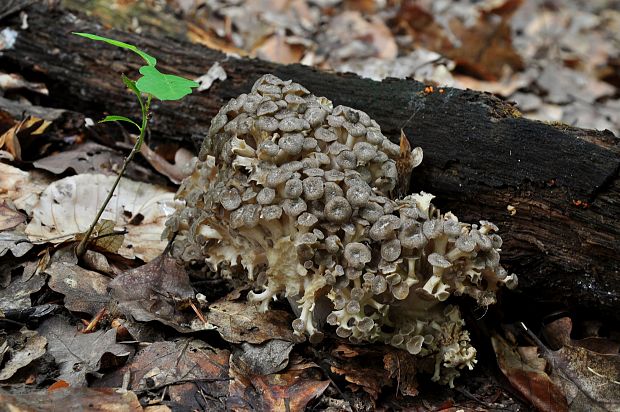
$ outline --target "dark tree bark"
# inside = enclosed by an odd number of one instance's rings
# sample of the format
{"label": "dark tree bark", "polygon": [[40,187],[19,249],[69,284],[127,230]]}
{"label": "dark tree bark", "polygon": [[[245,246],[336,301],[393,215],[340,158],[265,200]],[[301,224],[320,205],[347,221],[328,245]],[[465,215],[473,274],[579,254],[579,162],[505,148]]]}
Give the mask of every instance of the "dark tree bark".
{"label": "dark tree bark", "polygon": [[[620,320],[620,220],[620,144],[611,133],[580,129],[561,124],[550,124],[526,119],[510,104],[490,94],[450,88],[425,92],[425,85],[416,81],[389,79],[379,83],[352,75],[327,73],[299,65],[281,65],[257,60],[232,58],[202,46],[159,37],[144,38],[136,35],[104,29],[81,15],[34,5],[27,8],[29,28],[21,31],[19,18],[13,13],[3,20],[19,33],[14,47],[3,51],[0,60],[0,71],[18,71],[31,80],[45,82],[51,93],[38,104],[79,111],[98,119],[103,113],[122,114],[139,113],[134,98],[124,88],[117,75],[121,72],[135,78],[140,59],[125,51],[70,35],[72,31],[93,32],[133,43],[157,57],[162,70],[194,78],[206,73],[212,64],[219,62],[227,72],[227,80],[215,83],[208,91],[193,94],[179,102],[154,103],[152,132],[155,139],[195,142],[205,135],[212,117],[227,100],[249,90],[253,82],[262,74],[269,73],[301,83],[315,94],[326,96],[334,102],[363,110],[378,122],[387,136],[397,141],[401,127],[414,145],[424,149],[424,162],[414,172],[411,191],[429,191],[437,196],[435,203],[444,211],[452,210],[463,221],[491,220],[500,227],[504,243],[502,258],[505,266],[520,277],[519,298],[567,306],[572,309],[590,309],[586,316],[610,316]],[[514,216],[509,213],[508,206],[514,207]]]}

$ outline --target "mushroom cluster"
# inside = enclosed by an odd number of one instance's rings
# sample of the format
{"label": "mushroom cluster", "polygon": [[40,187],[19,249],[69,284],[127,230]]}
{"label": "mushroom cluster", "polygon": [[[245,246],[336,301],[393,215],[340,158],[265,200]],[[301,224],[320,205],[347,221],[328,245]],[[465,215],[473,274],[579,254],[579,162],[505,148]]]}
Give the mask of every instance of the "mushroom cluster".
{"label": "mushroom cluster", "polygon": [[298,316],[291,325],[296,333],[317,342],[330,324],[337,335],[353,342],[383,342],[434,361],[434,380],[451,384],[459,369],[473,367],[476,355],[458,308],[446,302],[451,295],[468,295],[485,307],[495,302],[497,289],[503,285],[513,287],[517,280],[499,265],[502,241],[494,224],[483,220],[477,224],[461,223],[453,213],[441,214],[431,203],[433,196],[423,192],[398,199],[395,193],[423,158],[421,148],[411,150],[406,139],[395,145],[381,133],[379,125],[364,112],[333,104],[327,98],[314,96],[301,85],[266,74],[255,83],[251,92],[230,100],[213,119],[193,174],[184,181],[176,196],[185,203],[167,222],[164,236],[173,239],[172,254],[186,262],[206,263],[215,273],[243,273],[255,286],[247,298],[265,312],[273,299],[287,297]]}

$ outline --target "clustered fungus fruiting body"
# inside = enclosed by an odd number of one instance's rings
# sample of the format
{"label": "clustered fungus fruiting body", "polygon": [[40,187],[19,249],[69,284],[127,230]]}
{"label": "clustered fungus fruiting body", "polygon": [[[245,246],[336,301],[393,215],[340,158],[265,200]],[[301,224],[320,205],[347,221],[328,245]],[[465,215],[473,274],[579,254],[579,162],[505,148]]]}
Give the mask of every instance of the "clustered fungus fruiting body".
{"label": "clustered fungus fruiting body", "polygon": [[408,181],[411,170],[423,160],[420,147],[411,151],[406,141],[395,145],[382,134],[379,125],[362,111],[343,106],[334,107],[329,99],[314,96],[301,85],[266,74],[255,83],[251,92],[232,99],[214,116],[193,174],[184,181],[177,195],[185,204],[168,220],[165,236],[173,240],[172,254],[186,262],[206,262],[215,272],[230,273],[241,267],[255,288],[247,297],[265,312],[274,298],[287,297],[298,316],[291,325],[297,335],[307,335],[312,342],[321,338],[326,323],[333,326],[337,335],[354,343],[383,342],[435,361],[433,380],[451,383],[458,369],[474,367],[476,353],[457,307],[446,302],[451,295],[468,295],[485,307],[495,302],[497,289],[503,284],[513,288],[517,280],[499,265],[501,241],[495,225],[484,220],[477,224],[461,223],[453,213],[440,214],[431,202],[433,196],[424,192],[398,199],[393,195],[399,182]]}

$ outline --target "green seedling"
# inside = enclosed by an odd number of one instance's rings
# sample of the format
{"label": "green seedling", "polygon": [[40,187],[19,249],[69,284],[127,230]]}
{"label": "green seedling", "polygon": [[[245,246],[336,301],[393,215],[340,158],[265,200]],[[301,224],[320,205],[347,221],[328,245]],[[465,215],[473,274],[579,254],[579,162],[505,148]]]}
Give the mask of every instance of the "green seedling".
{"label": "green seedling", "polygon": [[97,41],[102,41],[112,45],[132,51],[141,57],[147,63],[138,70],[142,76],[136,81],[121,74],[121,78],[126,87],[136,95],[141,111],[141,121],[137,122],[125,116],[115,115],[106,116],[100,122],[108,122],[117,121],[129,123],[138,129],[139,135],[132,150],[126,158],[116,180],[89,228],[78,245],[76,253],[81,258],[86,252],[90,237],[128,166],[143,144],[148,122],[149,111],[152,98],[156,98],[160,100],[178,100],[191,93],[193,88],[200,86],[196,82],[174,75],[162,73],[155,67],[157,62],[155,58],[133,45],[119,41],[92,34],[74,32],[73,34]]}

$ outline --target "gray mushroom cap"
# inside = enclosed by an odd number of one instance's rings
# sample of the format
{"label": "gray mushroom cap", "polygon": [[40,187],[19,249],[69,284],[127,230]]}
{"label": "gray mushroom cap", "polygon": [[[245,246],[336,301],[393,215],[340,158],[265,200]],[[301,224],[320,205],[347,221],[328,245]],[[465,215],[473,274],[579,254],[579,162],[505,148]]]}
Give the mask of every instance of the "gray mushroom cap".
{"label": "gray mushroom cap", "polygon": [[447,268],[451,266],[452,266],[451,262],[444,257],[443,255],[436,253],[431,253],[427,258],[428,262],[433,266],[443,268]]}
{"label": "gray mushroom cap", "polygon": [[361,243],[357,242],[352,242],[345,245],[344,256],[351,267],[360,269],[364,267],[365,264],[371,261],[372,257],[370,249],[365,245]]}
{"label": "gray mushroom cap", "polygon": [[389,262],[393,262],[400,256],[401,252],[401,245],[399,239],[393,239],[382,243],[381,248],[381,255],[383,259]]}
{"label": "gray mushroom cap", "polygon": [[322,198],[324,194],[324,180],[320,177],[311,176],[306,178],[302,181],[304,196],[306,200],[317,200]]}
{"label": "gray mushroom cap", "polygon": [[292,172],[289,171],[282,168],[277,168],[270,171],[267,175],[265,183],[267,187],[275,188],[279,185],[284,183],[292,177]]}
{"label": "gray mushroom cap", "polygon": [[352,186],[347,190],[346,195],[347,200],[349,201],[352,207],[363,207],[367,205],[369,200],[370,194],[370,190],[367,185],[358,184]]}
{"label": "gray mushroom cap", "polygon": [[332,222],[337,223],[342,223],[346,222],[350,219],[352,212],[352,208],[347,199],[341,196],[335,196],[326,203],[324,212],[327,219]]}
{"label": "gray mushroom cap", "polygon": [[476,243],[476,241],[468,234],[463,234],[456,240],[455,245],[460,251],[468,253],[471,252],[475,249]]}
{"label": "gray mushroom cap", "polygon": [[381,276],[375,276],[372,281],[371,288],[373,294],[377,295],[382,293],[386,291],[388,287],[388,283],[385,277]]}
{"label": "gray mushroom cap", "polygon": [[383,215],[374,223],[369,232],[370,237],[374,240],[377,241],[389,238],[393,235],[395,230],[399,228],[401,223],[399,218],[393,215]]}
{"label": "gray mushroom cap", "polygon": [[304,200],[300,198],[294,199],[285,199],[282,203],[282,208],[285,213],[291,217],[295,218],[307,210],[307,205]]}
{"label": "gray mushroom cap", "polygon": [[227,189],[223,191],[221,195],[220,202],[225,209],[231,211],[239,207],[241,204],[242,199],[237,189],[233,187]]}
{"label": "gray mushroom cap", "polygon": [[279,147],[286,153],[289,155],[294,156],[298,155],[303,149],[304,140],[304,136],[300,133],[290,133],[284,135],[278,142]]}
{"label": "gray mushroom cap", "polygon": [[315,130],[314,137],[318,140],[325,142],[332,142],[336,140],[337,140],[337,138],[336,134],[332,131],[328,129],[324,128],[319,128]]}
{"label": "gray mushroom cap", "polygon": [[301,180],[297,178],[292,178],[285,183],[284,189],[282,193],[283,197],[290,199],[294,199],[300,197],[303,191],[303,185]]}
{"label": "gray mushroom cap", "polygon": [[278,205],[271,205],[262,208],[262,212],[261,214],[262,218],[266,220],[267,221],[279,219],[282,215],[282,208]]}
{"label": "gray mushroom cap", "polygon": [[276,193],[274,189],[267,187],[263,187],[257,195],[256,200],[259,204],[263,205],[267,205],[272,204],[275,199],[275,197]]}
{"label": "gray mushroom cap", "polygon": [[360,216],[371,223],[374,223],[378,221],[380,217],[384,215],[383,207],[373,202],[369,202],[365,207],[360,210]]}
{"label": "gray mushroom cap", "polygon": [[353,152],[357,155],[357,160],[363,164],[367,163],[371,161],[375,158],[377,151],[375,147],[371,144],[367,142],[357,142],[353,148]]}
{"label": "gray mushroom cap", "polygon": [[259,157],[264,158],[265,156],[270,157],[275,157],[278,153],[280,149],[278,145],[279,144],[277,144],[271,140],[264,140],[266,141],[261,142],[258,147],[258,153]]}
{"label": "gray mushroom cap", "polygon": [[300,226],[309,227],[313,226],[318,222],[318,218],[314,215],[310,213],[306,212],[304,212],[298,217],[297,222]]}

